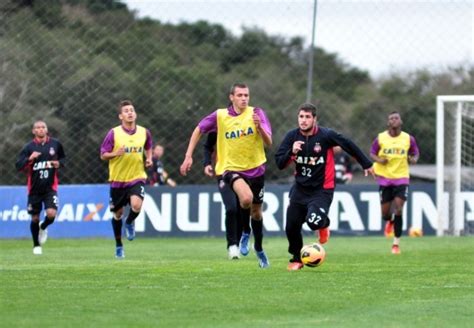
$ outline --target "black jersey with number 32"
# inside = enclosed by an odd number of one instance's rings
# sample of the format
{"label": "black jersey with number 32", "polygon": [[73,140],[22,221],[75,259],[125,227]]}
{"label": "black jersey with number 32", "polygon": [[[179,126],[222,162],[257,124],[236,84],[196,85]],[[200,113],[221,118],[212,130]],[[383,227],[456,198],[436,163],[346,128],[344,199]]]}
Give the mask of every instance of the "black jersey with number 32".
{"label": "black jersey with number 32", "polygon": [[[53,167],[50,161],[59,161],[61,167],[64,165],[65,155],[62,145],[57,139],[48,137],[44,142],[39,141],[35,139],[25,145],[21,151],[16,164],[17,170],[24,170],[27,174],[27,180],[28,194],[40,194],[52,191],[57,191],[57,187],[59,183],[57,174],[58,169]],[[41,153],[41,155],[32,161],[28,160],[31,154],[36,151]]]}
{"label": "black jersey with number 32", "polygon": [[[309,190],[322,189],[334,189],[335,185],[335,168],[333,147],[338,145],[349,154],[355,157],[364,169],[371,167],[372,163],[362,151],[351,140],[331,129],[319,126],[315,128],[312,134],[308,136],[303,135],[298,128],[288,132],[275,155],[277,166],[282,169],[294,161],[295,165],[295,182],[298,187]],[[301,146],[302,150],[295,154],[291,153],[295,141],[300,141],[304,142]]]}

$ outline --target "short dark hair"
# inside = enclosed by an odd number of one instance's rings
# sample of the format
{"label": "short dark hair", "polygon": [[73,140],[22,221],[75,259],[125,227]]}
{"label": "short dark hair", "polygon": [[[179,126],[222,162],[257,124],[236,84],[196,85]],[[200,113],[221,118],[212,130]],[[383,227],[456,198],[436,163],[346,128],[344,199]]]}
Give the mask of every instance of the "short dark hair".
{"label": "short dark hair", "polygon": [[231,86],[229,94],[234,94],[236,88],[248,88],[248,86],[244,83],[235,83]]}
{"label": "short dark hair", "polygon": [[38,119],[34,121],[32,125],[32,128],[34,128],[37,123],[43,123],[47,126],[46,122],[45,121],[41,119]]}
{"label": "short dark hair", "polygon": [[118,109],[118,114],[121,114],[122,112],[122,108],[125,106],[129,106],[129,105],[133,106],[133,104],[131,100],[123,100],[119,102]]}
{"label": "short dark hair", "polygon": [[401,115],[399,111],[393,110],[395,111],[390,112],[388,116],[390,116],[394,114],[398,114],[401,118]]}
{"label": "short dark hair", "polygon": [[298,109],[298,112],[302,111],[309,112],[311,113],[313,117],[319,116],[318,115],[318,110],[317,106],[311,103],[304,103],[300,105]]}

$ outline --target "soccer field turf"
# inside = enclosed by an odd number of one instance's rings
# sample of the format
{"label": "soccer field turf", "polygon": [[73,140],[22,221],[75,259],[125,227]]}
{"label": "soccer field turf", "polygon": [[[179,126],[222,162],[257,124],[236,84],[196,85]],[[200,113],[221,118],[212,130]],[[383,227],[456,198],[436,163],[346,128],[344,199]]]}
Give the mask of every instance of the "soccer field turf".
{"label": "soccer field turf", "polygon": [[[402,239],[402,254],[398,256],[390,254],[390,240],[379,237],[333,237],[325,247],[327,252],[325,264],[317,268],[306,268],[297,272],[288,272],[286,266],[289,257],[286,252],[287,244],[284,238],[264,238],[264,245],[271,262],[271,267],[265,270],[259,269],[254,252],[239,260],[227,260],[224,238],[197,238],[189,239],[159,238],[153,239],[139,238],[132,242],[125,241],[126,257],[123,261],[114,259],[114,241],[102,239],[50,239],[43,248],[43,256],[33,256],[30,240],[0,240],[0,326],[7,327],[31,326],[40,327],[117,327],[121,326],[200,327],[307,327],[311,326],[368,327],[472,327],[474,320],[474,237],[442,238],[430,237]],[[310,243],[310,236],[305,236],[305,242]]]}

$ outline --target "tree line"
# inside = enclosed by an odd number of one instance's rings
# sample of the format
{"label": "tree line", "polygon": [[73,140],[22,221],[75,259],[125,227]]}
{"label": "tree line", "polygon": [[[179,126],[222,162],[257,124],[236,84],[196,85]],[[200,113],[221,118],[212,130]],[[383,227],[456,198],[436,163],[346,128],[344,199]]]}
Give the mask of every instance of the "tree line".
{"label": "tree line", "polygon": [[[22,184],[25,178],[14,172],[14,158],[30,137],[33,120],[41,118],[47,121],[52,135],[62,140],[69,162],[62,175],[62,183],[104,183],[107,177],[106,164],[99,160],[99,146],[108,129],[119,124],[115,109],[119,100],[129,98],[135,102],[139,116],[138,123],[150,128],[155,140],[166,147],[165,166],[182,183],[211,182],[204,178],[199,166],[200,154],[196,154],[196,167],[186,179],[177,177],[178,167],[183,158],[189,136],[199,119],[216,108],[226,106],[228,89],[232,83],[239,81],[247,83],[251,89],[252,104],[265,109],[272,123],[274,143],[279,143],[286,131],[296,126],[296,107],[306,99],[307,74],[309,51],[301,37],[287,38],[270,35],[256,28],[248,28],[239,36],[235,36],[221,25],[202,21],[194,23],[167,24],[147,18],[139,18],[119,0],[9,0],[0,5],[1,24],[0,29],[0,105],[4,126],[0,133],[2,154],[8,154],[0,164],[0,184]],[[435,96],[441,94],[470,94],[474,88],[474,67],[466,65],[435,73],[425,69],[402,73],[394,72],[376,80],[367,72],[342,61],[337,55],[316,47],[314,54],[313,102],[320,104],[322,125],[332,127],[352,138],[366,150],[377,133],[385,128],[386,116],[391,110],[400,110],[405,129],[418,138],[422,154],[420,163],[435,163]],[[277,182],[291,173],[279,173],[273,162],[273,148],[268,153],[268,180]]]}

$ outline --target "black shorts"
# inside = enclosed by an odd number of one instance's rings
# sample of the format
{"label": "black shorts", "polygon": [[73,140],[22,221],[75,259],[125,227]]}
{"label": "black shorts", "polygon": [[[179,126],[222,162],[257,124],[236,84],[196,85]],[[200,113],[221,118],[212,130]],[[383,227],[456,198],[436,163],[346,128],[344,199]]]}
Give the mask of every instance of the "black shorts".
{"label": "black shorts", "polygon": [[398,198],[402,199],[406,201],[408,197],[408,185],[400,185],[398,186],[379,186],[380,202],[383,203],[391,202],[394,198]]}
{"label": "black shorts", "polygon": [[239,203],[236,195],[231,188],[229,184],[225,183],[221,175],[217,178],[217,182],[220,194],[225,207],[226,211],[231,211],[236,212],[239,206]]}
{"label": "black shorts", "polygon": [[124,188],[110,188],[110,196],[109,203],[111,212],[115,212],[128,205],[129,205],[131,196],[134,195],[140,197],[143,201],[145,194],[144,186],[146,185],[142,182],[137,184],[130,187]]}
{"label": "black shorts", "polygon": [[[329,215],[329,210],[333,199],[334,193],[334,189],[320,189],[309,192],[305,192],[299,189],[295,186],[293,186],[290,191],[289,195],[290,199],[289,205],[287,211],[287,220],[293,222],[299,222],[302,224],[305,220],[310,228],[310,229],[315,230],[329,226],[330,222],[328,215]],[[322,222],[316,221],[315,223],[315,218],[320,218]]]}
{"label": "black shorts", "polygon": [[44,203],[44,209],[53,209],[58,210],[58,199],[56,191],[51,191],[49,192],[40,194],[36,194],[28,195],[28,201],[27,208],[28,214],[33,215],[39,214],[42,209]]}
{"label": "black shorts", "polygon": [[292,203],[305,206],[308,208],[308,212],[316,208],[321,208],[328,213],[333,199],[334,193],[334,189],[321,189],[315,190],[309,193],[303,191],[299,189],[294,185],[290,190],[289,196],[290,200],[290,204]]}
{"label": "black shorts", "polygon": [[226,183],[232,186],[233,182],[240,178],[242,178],[249,186],[251,190],[253,195],[253,199],[252,204],[262,204],[264,196],[264,186],[265,182],[264,175],[258,177],[252,178],[246,178],[237,172],[229,171],[224,174],[223,179]]}

